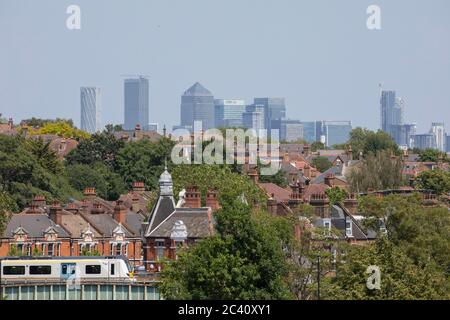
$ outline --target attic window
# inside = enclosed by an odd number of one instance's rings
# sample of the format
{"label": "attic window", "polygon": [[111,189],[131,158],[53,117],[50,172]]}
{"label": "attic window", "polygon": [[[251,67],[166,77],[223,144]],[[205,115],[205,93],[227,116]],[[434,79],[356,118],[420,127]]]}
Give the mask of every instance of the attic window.
{"label": "attic window", "polygon": [[346,221],[346,236],[351,237],[353,236],[352,231],[352,221]]}

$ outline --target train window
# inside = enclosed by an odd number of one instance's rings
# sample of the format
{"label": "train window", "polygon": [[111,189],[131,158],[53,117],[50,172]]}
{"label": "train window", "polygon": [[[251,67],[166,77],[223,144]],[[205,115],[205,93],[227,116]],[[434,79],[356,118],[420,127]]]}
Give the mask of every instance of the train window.
{"label": "train window", "polygon": [[3,266],[3,274],[6,275],[24,275],[25,273],[25,266]]}
{"label": "train window", "polygon": [[88,274],[100,274],[101,272],[101,266],[99,265],[86,265],[85,269],[85,273]]}
{"label": "train window", "polygon": [[111,275],[114,275],[115,273],[115,264],[113,263],[112,262],[110,271]]}
{"label": "train window", "polygon": [[38,265],[36,266],[30,266],[30,267],[29,271],[30,275],[46,275],[51,274],[51,266],[43,265]]}
{"label": "train window", "polygon": [[68,265],[64,264],[62,266],[62,274],[65,274],[63,275],[67,274],[67,266]]}

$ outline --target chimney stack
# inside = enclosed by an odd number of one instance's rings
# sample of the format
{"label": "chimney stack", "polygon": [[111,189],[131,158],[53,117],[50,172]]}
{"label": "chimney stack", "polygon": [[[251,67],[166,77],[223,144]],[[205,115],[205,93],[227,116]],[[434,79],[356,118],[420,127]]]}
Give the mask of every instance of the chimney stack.
{"label": "chimney stack", "polygon": [[207,192],[206,199],[206,207],[210,207],[211,208],[213,212],[219,209],[220,208],[219,203],[218,197],[218,193],[217,191],[213,189],[209,189]]}
{"label": "chimney stack", "polygon": [[329,173],[325,176],[324,181],[324,183],[330,187],[331,188],[333,188],[335,183],[335,177],[333,173]]}
{"label": "chimney stack", "polygon": [[277,213],[277,202],[274,198],[274,193],[272,193],[270,198],[269,198],[267,202],[268,212],[273,215],[276,215]]}
{"label": "chimney stack", "polygon": [[8,125],[10,130],[12,130],[14,126],[13,118],[11,116],[8,121]]}
{"label": "chimney stack", "polygon": [[140,124],[137,124],[135,127],[135,129],[134,136],[136,140],[140,140],[144,137],[143,136],[142,130]]}
{"label": "chimney stack", "polygon": [[184,207],[191,208],[201,208],[201,194],[196,186],[191,186],[186,189],[185,198],[185,202]]}
{"label": "chimney stack", "polygon": [[132,186],[132,190],[137,193],[140,194],[142,194],[145,190],[145,186],[144,182],[138,181],[137,182],[133,182]]}
{"label": "chimney stack", "polygon": [[116,200],[116,205],[114,208],[113,218],[119,223],[124,224],[126,223],[126,216],[127,210],[125,206],[124,205],[122,200],[118,200],[117,202]]}
{"label": "chimney stack", "polygon": [[353,160],[353,152],[352,147],[350,144],[347,151],[348,156],[348,160],[351,161]]}
{"label": "chimney stack", "polygon": [[256,165],[248,174],[248,175],[255,184],[257,184],[259,180],[258,172],[258,168]]}
{"label": "chimney stack", "polygon": [[309,144],[305,144],[303,147],[303,153],[305,157],[308,157],[310,154],[310,146]]}
{"label": "chimney stack", "polygon": [[49,218],[57,225],[62,225],[62,208],[59,202],[55,201],[50,208]]}
{"label": "chimney stack", "polygon": [[87,189],[86,187],[83,193],[84,197],[85,195],[86,200],[91,200],[95,198],[96,196],[95,188],[91,187],[88,187]]}
{"label": "chimney stack", "polygon": [[357,214],[358,210],[358,204],[357,197],[355,196],[356,195],[352,193],[348,195],[344,201],[344,207],[353,215]]}
{"label": "chimney stack", "polygon": [[46,201],[45,196],[41,195],[36,195],[33,200],[33,201],[32,205],[36,207],[40,207],[42,208],[46,206]]}
{"label": "chimney stack", "polygon": [[311,178],[311,168],[309,164],[305,164],[304,168],[304,172],[303,173],[305,177],[310,178]]}

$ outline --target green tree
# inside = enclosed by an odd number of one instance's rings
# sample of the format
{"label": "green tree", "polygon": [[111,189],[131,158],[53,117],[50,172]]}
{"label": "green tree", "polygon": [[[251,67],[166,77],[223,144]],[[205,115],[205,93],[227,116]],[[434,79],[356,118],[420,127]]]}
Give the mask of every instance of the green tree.
{"label": "green tree", "polygon": [[399,187],[402,183],[402,161],[397,157],[392,157],[389,151],[383,150],[384,151],[379,151],[375,154],[369,153],[362,162],[352,168],[346,175],[351,187],[352,191],[359,192],[364,192],[370,189],[380,190],[385,189],[393,189]]}
{"label": "green tree", "polygon": [[[71,198],[76,198],[81,195],[70,186],[65,176],[58,173],[58,169],[52,168],[47,168],[54,159],[49,162],[39,159],[35,151],[30,151],[30,146],[28,141],[21,137],[17,136],[12,137],[0,135],[0,188],[11,196],[17,204],[18,209],[21,209],[30,203],[30,202],[35,195],[44,195],[48,201],[58,200],[64,202]],[[62,167],[62,164],[57,165]]]}
{"label": "green tree", "polygon": [[66,157],[66,162],[71,165],[76,164],[92,165],[99,162],[102,162],[108,166],[113,170],[117,170],[117,164],[116,160],[118,152],[125,146],[125,143],[114,136],[114,130],[111,126],[107,126],[103,132],[94,134],[89,138],[81,140],[77,148],[71,151]]}
{"label": "green tree", "polygon": [[58,158],[56,152],[50,148],[50,142],[45,143],[42,138],[36,139],[30,139],[25,141],[25,145],[28,150],[38,159],[40,165],[47,170],[55,174],[58,174],[62,172],[63,166],[61,162]]}
{"label": "green tree", "polygon": [[[335,277],[324,279],[323,294],[326,299],[377,300],[431,299],[449,299],[449,283],[443,273],[439,271],[433,263],[422,265],[415,264],[405,253],[402,249],[382,236],[376,243],[364,246],[353,246],[347,250],[344,263],[339,264]],[[381,283],[380,290],[369,290],[366,284],[369,276],[366,272],[369,266],[379,266],[381,277]]]}
{"label": "green tree", "polygon": [[318,171],[323,173],[324,172],[333,166],[332,162],[328,160],[328,158],[322,156],[318,156],[320,157],[317,157],[312,160],[312,164]]}
{"label": "green tree", "polygon": [[93,166],[81,164],[70,165],[66,167],[66,174],[71,185],[76,189],[81,192],[88,187],[94,187],[97,193],[100,197],[111,201],[116,200],[127,191],[126,185],[118,174],[111,171],[111,169],[102,163],[95,163]]}
{"label": "green tree", "polygon": [[376,132],[358,127],[352,130],[350,134],[350,139],[345,145],[346,149],[351,146],[354,154],[358,156],[361,152],[365,156],[369,154],[375,154],[381,151],[385,151],[392,152],[398,155],[399,151],[398,147],[394,140],[385,132],[380,130]]}
{"label": "green tree", "polygon": [[17,209],[15,201],[5,192],[0,190],[0,235],[3,235],[3,233],[9,221],[10,215],[10,213]]}
{"label": "green tree", "polygon": [[435,170],[430,170],[421,172],[418,176],[416,182],[418,187],[422,189],[430,190],[439,195],[449,193],[450,191],[450,172],[437,169]]}
{"label": "green tree", "polygon": [[266,201],[265,194],[247,177],[233,172],[227,166],[211,165],[179,165],[174,167],[171,173],[174,181],[174,191],[176,196],[183,189],[193,185],[198,186],[202,195],[203,206],[206,195],[208,189],[215,189],[218,191],[219,201],[222,205],[227,204],[231,204],[238,199],[244,197],[246,202],[250,205],[261,206],[265,207]]}
{"label": "green tree", "polygon": [[52,134],[57,135],[64,138],[84,139],[88,138],[90,136],[88,133],[74,127],[73,123],[63,120],[57,120],[59,121],[49,122],[46,123],[36,131],[31,131],[30,134],[33,135]]}
{"label": "green tree", "polygon": [[147,187],[152,190],[157,188],[159,176],[163,170],[165,161],[170,159],[170,157],[174,142],[167,138],[163,138],[157,142],[151,142],[147,140],[142,140],[126,144],[124,148],[120,149],[117,155],[117,172],[127,184],[130,188],[133,182],[138,181],[144,182]]}
{"label": "green tree", "polygon": [[276,171],[278,172],[273,175],[261,175],[260,173],[261,171],[260,166],[258,166],[259,182],[266,183],[273,183],[283,188],[287,187],[288,183],[285,175],[283,171],[282,170]]}
{"label": "green tree", "polygon": [[319,150],[323,150],[327,149],[326,145],[324,143],[317,141],[311,144],[310,148],[312,152],[315,152]]}
{"label": "green tree", "polygon": [[419,161],[424,162],[437,162],[441,160],[446,162],[450,161],[446,153],[440,151],[436,149],[427,149],[423,150],[419,150]]}
{"label": "green tree", "polygon": [[330,201],[330,205],[338,204],[342,204],[343,202],[346,198],[348,194],[347,193],[344,189],[338,187],[334,187],[330,189],[328,189],[325,191]]}
{"label": "green tree", "polygon": [[194,247],[179,254],[178,260],[167,264],[163,270],[160,288],[165,299],[282,299],[292,298],[285,280],[288,271],[279,237],[273,218],[266,215],[256,216],[252,215],[249,207],[237,202],[230,207],[225,207],[217,213],[217,235],[203,240]]}

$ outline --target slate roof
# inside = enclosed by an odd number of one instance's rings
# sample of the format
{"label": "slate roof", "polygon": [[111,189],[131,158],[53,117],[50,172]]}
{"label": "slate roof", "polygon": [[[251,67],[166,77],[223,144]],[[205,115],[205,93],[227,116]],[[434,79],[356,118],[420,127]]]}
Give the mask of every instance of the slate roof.
{"label": "slate roof", "polygon": [[157,202],[152,211],[150,218],[150,222],[146,232],[146,236],[150,234],[150,232],[168,217],[175,211],[175,205],[173,196],[160,196]]}
{"label": "slate roof", "polygon": [[342,181],[346,182],[346,179],[344,173],[344,165],[337,165],[339,166],[334,166],[330,168],[320,175],[313,180],[313,183],[316,184],[324,183],[325,179],[326,176],[331,173],[338,179],[342,180]]}
{"label": "slate roof", "polygon": [[182,221],[187,228],[188,238],[205,238],[211,235],[210,224],[208,213],[209,208],[197,208],[193,209],[187,208],[177,208],[168,218],[150,232],[149,237],[170,237],[173,227],[177,221]]}
{"label": "slate roof", "polygon": [[28,237],[37,237],[35,238],[43,237],[44,231],[50,227],[54,227],[57,232],[59,237],[65,238],[69,238],[70,234],[60,226],[56,225],[46,214],[13,214],[5,230],[4,235],[6,237],[12,237],[14,230],[20,227],[24,228],[28,233]]}
{"label": "slate roof", "polygon": [[[358,221],[350,214],[349,214],[347,210],[337,205],[333,205],[331,208],[330,218],[332,227],[342,232],[342,238],[347,238],[358,240],[369,240],[374,239],[373,232],[370,236],[366,235]],[[352,223],[352,237],[346,237],[346,221],[350,220]],[[317,227],[323,227],[325,219],[319,218],[313,223]]]}
{"label": "slate roof", "polygon": [[[97,229],[104,235],[108,237],[112,235],[113,231],[119,224],[112,216],[111,214],[93,214],[87,215],[82,213],[84,219],[85,219],[92,225]],[[124,226],[123,231],[124,229],[126,237],[131,237],[136,236],[132,233]]]}
{"label": "slate roof", "polygon": [[133,212],[134,211],[128,211],[126,217],[126,228],[133,232],[136,235],[141,234],[141,226],[145,219],[145,216],[141,214]]}
{"label": "slate roof", "polygon": [[[72,237],[81,237],[83,231],[87,229],[89,224],[87,220],[83,218],[81,214],[73,214],[64,210],[61,216],[62,226],[71,233]],[[91,225],[91,230],[94,234],[95,237],[101,237],[102,235],[97,231],[96,226]]]}

